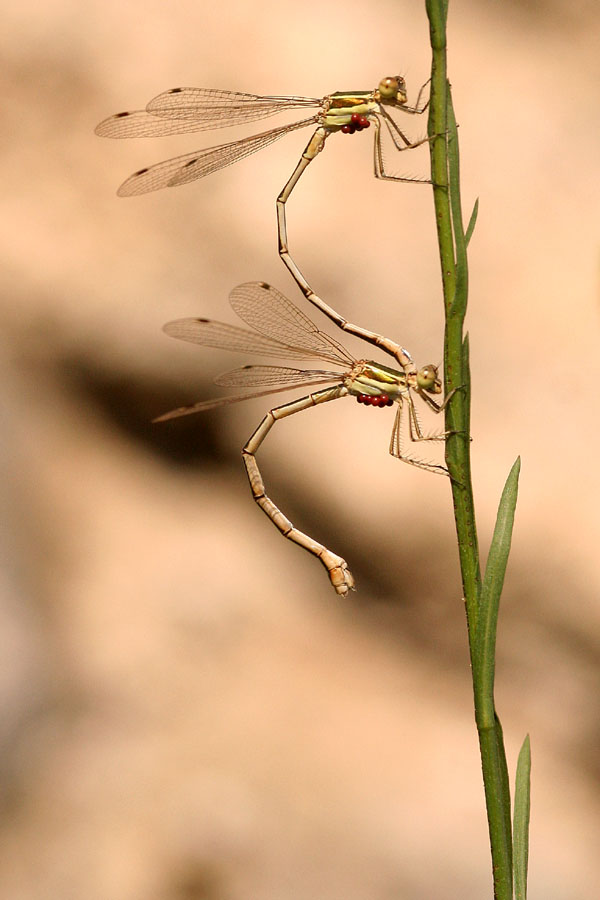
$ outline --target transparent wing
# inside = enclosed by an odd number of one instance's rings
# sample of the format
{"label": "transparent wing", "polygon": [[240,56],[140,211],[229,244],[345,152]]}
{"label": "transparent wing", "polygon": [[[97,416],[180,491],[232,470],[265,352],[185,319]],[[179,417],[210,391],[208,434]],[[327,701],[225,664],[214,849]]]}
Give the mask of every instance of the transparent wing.
{"label": "transparent wing", "polygon": [[104,119],[95,129],[96,135],[113,138],[157,137],[216,129],[264,119],[288,109],[316,107],[322,105],[320,100],[298,97],[261,97],[256,95],[197,88],[177,88],[160,94],[150,102],[145,109],[121,112]]}
{"label": "transparent wing", "polygon": [[231,306],[241,319],[264,336],[273,337],[278,341],[284,342],[287,346],[309,350],[314,356],[345,367],[351,366],[357,361],[338,341],[318,329],[311,319],[275,288],[265,282],[248,282],[234,288],[229,297]]}
{"label": "transparent wing", "polygon": [[172,119],[150,114],[145,110],[135,110],[116,114],[105,119],[95,128],[95,132],[98,136],[116,138],[159,137],[194,132],[203,130],[203,126],[198,125],[197,121],[189,118]]}
{"label": "transparent wing", "polygon": [[258,366],[248,365],[222,374],[215,378],[215,384],[227,387],[234,387],[268,385],[286,385],[291,388],[297,385],[301,386],[313,383],[322,383],[328,380],[336,381],[340,379],[340,373],[323,370],[308,370],[276,366]]}
{"label": "transparent wing", "polygon": [[119,188],[117,192],[119,196],[133,196],[167,187],[183,184],[206,176],[262,149],[288,133],[315,122],[315,116],[236,141],[212,147],[170,159],[147,168],[142,169],[130,176]]}
{"label": "transparent wing", "polygon": [[188,318],[171,321],[162,328],[170,336],[199,345],[241,352],[292,359],[322,359],[348,367],[348,362],[332,359],[330,354],[321,354],[320,349],[308,344],[291,346],[281,340],[235,326],[213,320],[197,318]]}
{"label": "transparent wing", "polygon": [[287,109],[318,107],[323,103],[320,99],[295,96],[261,96],[247,93],[213,89],[189,88],[176,88],[163,92],[149,102],[146,107],[147,112],[158,117],[180,119],[193,119],[197,124],[197,130],[207,130],[254,121],[269,117]]}
{"label": "transparent wing", "polygon": [[[198,412],[206,411],[246,400],[258,398],[286,391],[290,389],[293,385],[287,385],[282,387],[269,389],[252,393],[221,398],[213,400],[201,401],[193,405],[177,408],[159,416],[152,420],[154,423],[164,421]],[[294,387],[310,386],[320,382],[310,380],[295,384]],[[322,379],[322,383],[330,383],[335,378],[331,377]]]}

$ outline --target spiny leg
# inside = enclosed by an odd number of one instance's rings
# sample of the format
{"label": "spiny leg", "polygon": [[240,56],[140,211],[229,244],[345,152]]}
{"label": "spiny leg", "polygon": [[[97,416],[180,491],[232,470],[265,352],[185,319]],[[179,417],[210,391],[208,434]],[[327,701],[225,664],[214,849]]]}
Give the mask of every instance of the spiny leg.
{"label": "spiny leg", "polygon": [[264,484],[255,457],[256,452],[276,421],[316,405],[343,397],[347,394],[347,389],[342,385],[338,385],[333,388],[328,388],[269,411],[242,450],[242,454],[254,500],[277,527],[283,536],[307,550],[319,558],[327,570],[333,587],[339,595],[346,596],[349,590],[354,588],[354,579],[344,559],[338,556],[307,535],[295,528],[266,494]]}
{"label": "spiny leg", "polygon": [[[389,450],[391,455],[408,464],[433,473],[448,475],[448,471],[445,466],[425,461],[405,454],[402,449],[402,441],[401,428],[403,405],[404,400],[409,404],[409,429],[411,440],[413,440],[412,419],[413,414],[416,415],[412,399],[409,395],[404,397],[399,397],[399,404],[392,432]],[[431,438],[422,436],[421,440],[430,440]]]}
{"label": "spiny leg", "polygon": [[430,77],[421,87],[418,92],[417,99],[414,106],[410,107],[406,105],[401,106],[403,112],[415,115],[420,115],[424,113],[429,106],[429,98],[422,107],[420,105],[422,94],[431,81]]}
{"label": "spiny leg", "polygon": [[[445,397],[442,403],[439,403],[432,397],[424,391],[418,394],[427,404],[434,413],[438,414],[444,411],[452,398],[457,391],[464,389],[464,386],[460,386],[451,390]],[[414,423],[420,435],[415,438],[411,433],[411,440],[415,441],[422,440],[441,440],[453,435],[464,434],[467,432],[456,429],[447,430],[435,435],[426,436],[422,435],[419,421],[413,404],[414,415]],[[450,476],[452,480],[459,484],[463,483]],[[469,435],[469,441],[471,440]]]}
{"label": "spiny leg", "polygon": [[301,176],[310,163],[323,148],[327,138],[332,132],[320,125],[316,130],[304,151],[298,164],[277,199],[278,245],[279,255],[308,301],[319,309],[342,330],[373,344],[394,357],[406,372],[416,372],[411,356],[398,344],[390,339],[349,322],[315,293],[291,256],[288,245],[286,218],[286,203]]}
{"label": "spiny leg", "polygon": [[[411,142],[400,128],[397,123],[384,107],[381,107],[380,111],[389,133],[396,148],[400,152],[409,149],[413,149],[423,145],[432,139],[427,136],[417,141]],[[401,143],[397,140],[400,139]]]}
{"label": "spiny leg", "polygon": [[[464,388],[460,386],[451,390],[445,397],[443,401],[439,403],[429,394],[425,391],[418,391],[419,396],[429,407],[435,414],[439,414],[444,411],[451,400],[457,391]],[[462,433],[454,429],[441,432],[437,435],[425,436],[422,435],[421,428],[413,402],[412,407],[414,414],[414,421],[417,437],[411,437],[412,440],[441,440],[455,434]]]}
{"label": "spiny leg", "polygon": [[[431,180],[405,176],[397,176],[389,174],[385,171],[385,166],[381,141],[381,123],[379,117],[375,115],[374,120],[375,125],[374,146],[374,173],[376,178],[383,180],[388,180],[406,183],[431,184]],[[406,143],[403,147],[397,141],[387,119],[393,121],[386,113],[385,121],[396,148],[400,152],[408,149],[412,149],[430,141],[432,139],[428,137],[414,143],[410,143],[394,122],[393,125],[396,131]]]}
{"label": "spiny leg", "polygon": [[[409,407],[409,430],[410,440],[415,443],[425,441],[437,441],[444,440],[451,432],[440,432],[433,434],[424,434],[413,399],[410,396],[406,399]],[[443,408],[442,404],[438,404],[433,401],[433,405],[429,407],[437,414],[441,412]]]}

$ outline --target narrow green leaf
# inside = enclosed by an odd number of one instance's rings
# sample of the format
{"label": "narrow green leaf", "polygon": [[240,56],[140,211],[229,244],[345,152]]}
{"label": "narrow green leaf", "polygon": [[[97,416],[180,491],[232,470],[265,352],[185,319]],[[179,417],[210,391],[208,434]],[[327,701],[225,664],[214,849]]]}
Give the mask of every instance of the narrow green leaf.
{"label": "narrow green leaf", "polygon": [[466,246],[468,246],[476,224],[478,214],[479,202],[479,198],[477,198],[475,202],[465,235],[465,242]]}
{"label": "narrow green leaf", "polygon": [[515,900],[527,900],[527,883],[529,844],[530,799],[530,783],[531,761],[529,734],[524,741],[519,754],[516,773],[513,831],[514,871]]}
{"label": "narrow green leaf", "polygon": [[518,489],[518,481],[520,469],[520,458],[517,458],[508,476],[501,498],[483,581],[475,651],[475,662],[479,671],[484,696],[491,698],[493,694],[495,648],[499,605],[510,549]]}
{"label": "narrow green leaf", "polygon": [[460,160],[458,132],[454,111],[451,91],[449,83],[447,89],[447,123],[448,135],[447,144],[450,193],[449,195],[456,257],[456,282],[454,294],[448,315],[449,319],[457,317],[463,322],[466,313],[468,294],[468,265],[466,241],[463,228],[462,209],[460,189]]}
{"label": "narrow green leaf", "polygon": [[[467,448],[469,448],[471,440],[470,429],[471,389],[470,350],[470,341],[469,332],[466,332],[463,339],[461,360],[462,364],[461,377],[461,389],[464,395],[464,412],[460,427],[463,429]],[[479,549],[477,544],[474,545],[475,553],[479,558]],[[479,575],[477,580],[481,581],[481,576]]]}

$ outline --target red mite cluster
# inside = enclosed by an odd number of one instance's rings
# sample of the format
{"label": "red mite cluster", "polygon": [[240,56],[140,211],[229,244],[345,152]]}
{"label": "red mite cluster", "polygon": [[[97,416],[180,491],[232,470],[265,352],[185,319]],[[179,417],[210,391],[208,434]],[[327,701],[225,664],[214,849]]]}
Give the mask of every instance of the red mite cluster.
{"label": "red mite cluster", "polygon": [[342,133],[351,134],[369,127],[371,122],[364,116],[355,113],[351,115],[351,124],[343,125],[341,128]]}
{"label": "red mite cluster", "polygon": [[357,402],[369,406],[381,407],[392,406],[394,401],[389,398],[387,394],[374,395],[357,394]]}

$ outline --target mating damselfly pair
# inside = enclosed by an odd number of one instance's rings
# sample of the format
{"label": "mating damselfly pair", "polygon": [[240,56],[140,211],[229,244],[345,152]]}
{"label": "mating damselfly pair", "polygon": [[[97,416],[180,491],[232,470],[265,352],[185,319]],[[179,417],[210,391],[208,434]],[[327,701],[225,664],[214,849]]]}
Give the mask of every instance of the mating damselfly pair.
{"label": "mating damselfly pair", "polygon": [[294,527],[267,495],[255,455],[275,421],[320,404],[351,395],[365,406],[398,406],[389,449],[393,456],[425,470],[447,474],[445,467],[418,459],[402,451],[403,412],[406,408],[407,432],[412,442],[444,439],[445,434],[424,435],[415,406],[417,396],[436,414],[444,409],[452,394],[439,404],[432,396],[443,392],[436,365],[430,365],[417,369],[409,353],[396,342],[347,321],[314,292],[289,254],[287,243],[285,204],[304,170],[323,148],[328,137],[336,131],[351,135],[374,124],[374,174],[381,179],[429,183],[425,180],[392,175],[385,171],[381,137],[383,123],[398,151],[415,148],[429,139],[410,142],[388,111],[394,109],[413,114],[423,113],[427,105],[420,106],[424,85],[413,108],[408,105],[404,78],[398,76],[383,79],[376,90],[365,92],[337,92],[320,99],[292,96],[263,96],[202,88],[178,88],[162,93],[141,110],[117,114],[101,122],[96,131],[99,135],[116,138],[161,136],[213,129],[259,120],[287,109],[318,107],[318,112],[308,118],[247,138],[181,156],[136,172],[119,187],[119,196],[130,196],[194,181],[250,155],[288,133],[311,124],[317,126],[294,171],[277,199],[279,254],[307,299],[343,330],[377,346],[394,357],[402,369],[393,369],[369,360],[356,360],[339,342],[317,328],[307,316],[272,286],[256,281],[236,287],[230,295],[231,307],[253,331],[202,318],[181,319],[167,324],[164,329],[168,335],[205,346],[290,359],[315,359],[340,368],[344,371],[248,365],[217,378],[221,386],[263,389],[183,407],[157,417],[157,422],[287,390],[325,384],[329,386],[270,410],[247,442],[242,453],[254,499],[285,537],[317,556],[325,566],[337,594],[346,595],[355,584],[345,560]]}

